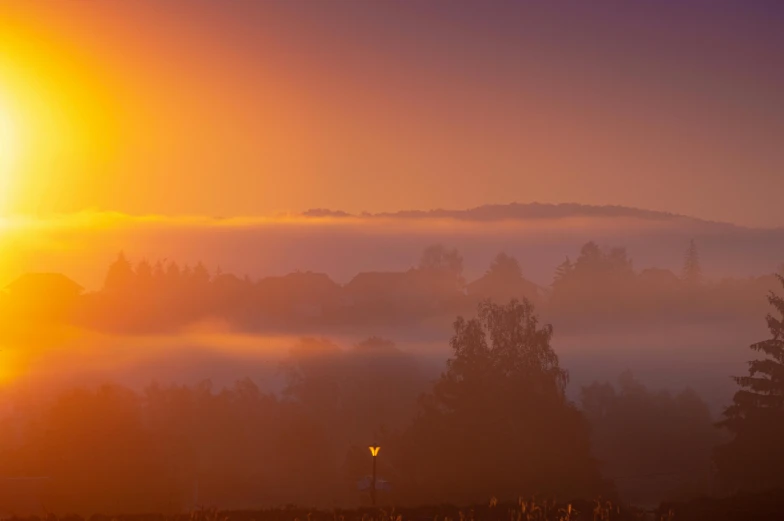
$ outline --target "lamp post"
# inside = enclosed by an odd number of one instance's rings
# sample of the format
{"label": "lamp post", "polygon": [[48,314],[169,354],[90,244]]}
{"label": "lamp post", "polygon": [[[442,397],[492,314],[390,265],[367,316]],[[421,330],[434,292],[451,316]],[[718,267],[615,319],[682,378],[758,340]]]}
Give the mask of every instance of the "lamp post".
{"label": "lamp post", "polygon": [[369,449],[372,455],[373,467],[371,487],[370,489],[372,506],[375,507],[376,505],[376,473],[377,467],[376,462],[380,447],[376,446],[370,446]]}

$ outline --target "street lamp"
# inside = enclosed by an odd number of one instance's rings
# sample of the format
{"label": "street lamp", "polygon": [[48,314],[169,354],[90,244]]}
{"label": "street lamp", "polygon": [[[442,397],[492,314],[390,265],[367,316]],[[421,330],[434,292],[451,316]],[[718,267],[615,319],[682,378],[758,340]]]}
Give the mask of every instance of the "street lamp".
{"label": "street lamp", "polygon": [[371,498],[372,506],[375,507],[376,505],[376,468],[377,470],[376,462],[378,454],[380,450],[380,446],[370,446],[369,449],[371,453],[373,462],[373,467],[371,487],[370,491],[371,493]]}

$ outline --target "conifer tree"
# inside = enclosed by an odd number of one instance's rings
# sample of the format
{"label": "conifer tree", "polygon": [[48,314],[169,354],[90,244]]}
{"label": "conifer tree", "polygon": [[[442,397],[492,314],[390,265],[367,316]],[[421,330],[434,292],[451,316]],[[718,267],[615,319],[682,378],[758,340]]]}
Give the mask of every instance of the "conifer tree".
{"label": "conifer tree", "polygon": [[554,278],[553,285],[555,285],[564,280],[573,270],[574,266],[569,257],[567,257],[564,262],[557,266]]}
{"label": "conifer tree", "polygon": [[[781,465],[784,460],[784,449],[781,442],[784,437],[784,298],[771,291],[768,299],[776,314],[767,315],[767,322],[772,338],[750,345],[751,349],[766,356],[749,362],[749,375],[733,377],[740,388],[734,395],[733,402],[724,412],[724,418],[718,425],[727,429],[736,436],[731,442],[717,449],[716,462],[720,478],[738,488],[757,490],[784,486],[784,475],[781,471]],[[779,275],[778,278],[784,287],[784,277]]]}
{"label": "conifer tree", "polygon": [[109,268],[104,283],[104,290],[111,291],[121,292],[130,288],[133,284],[135,278],[135,274],[132,266],[125,256],[124,252],[120,252],[114,263]]}
{"label": "conifer tree", "polygon": [[696,246],[695,241],[692,239],[686,254],[683,269],[683,279],[688,285],[695,286],[701,282],[702,276],[702,270],[698,252]]}

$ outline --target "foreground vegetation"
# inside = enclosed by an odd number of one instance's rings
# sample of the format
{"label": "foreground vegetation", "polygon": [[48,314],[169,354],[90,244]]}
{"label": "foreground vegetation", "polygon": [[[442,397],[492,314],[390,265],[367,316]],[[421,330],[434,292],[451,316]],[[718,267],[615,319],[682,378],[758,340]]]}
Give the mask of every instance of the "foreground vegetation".
{"label": "foreground vegetation", "polygon": [[[707,498],[678,503],[665,503],[655,510],[647,511],[637,508],[615,504],[600,498],[594,501],[578,500],[564,503],[552,500],[532,498],[528,500],[520,498],[517,503],[500,503],[493,498],[486,504],[463,507],[451,505],[430,506],[413,508],[377,508],[319,510],[300,508],[292,505],[282,508],[262,510],[222,511],[215,508],[201,509],[182,515],[147,514],[139,515],[92,515],[88,521],[642,521],[756,521],[781,519],[784,508],[784,490],[753,494],[741,494],[721,499]],[[45,517],[10,518],[10,521],[85,521],[84,517],[73,515],[59,517],[51,514]]]}

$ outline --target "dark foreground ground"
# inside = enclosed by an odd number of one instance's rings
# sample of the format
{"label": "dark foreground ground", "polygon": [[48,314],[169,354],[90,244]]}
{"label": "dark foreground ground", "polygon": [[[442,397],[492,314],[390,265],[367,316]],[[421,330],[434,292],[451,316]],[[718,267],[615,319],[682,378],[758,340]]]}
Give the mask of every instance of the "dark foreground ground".
{"label": "dark foreground ground", "polygon": [[516,504],[507,503],[479,505],[471,507],[441,506],[410,508],[390,508],[324,511],[300,509],[296,507],[248,511],[220,511],[212,508],[177,516],[167,516],[160,514],[125,516],[92,516],[88,519],[78,516],[60,516],[50,515],[44,518],[10,518],[14,521],[642,521],[769,521],[784,520],[784,490],[754,494],[743,494],[721,499],[700,499],[678,503],[665,503],[654,511],[646,511],[602,501],[578,501],[557,504],[551,501],[521,501]]}

